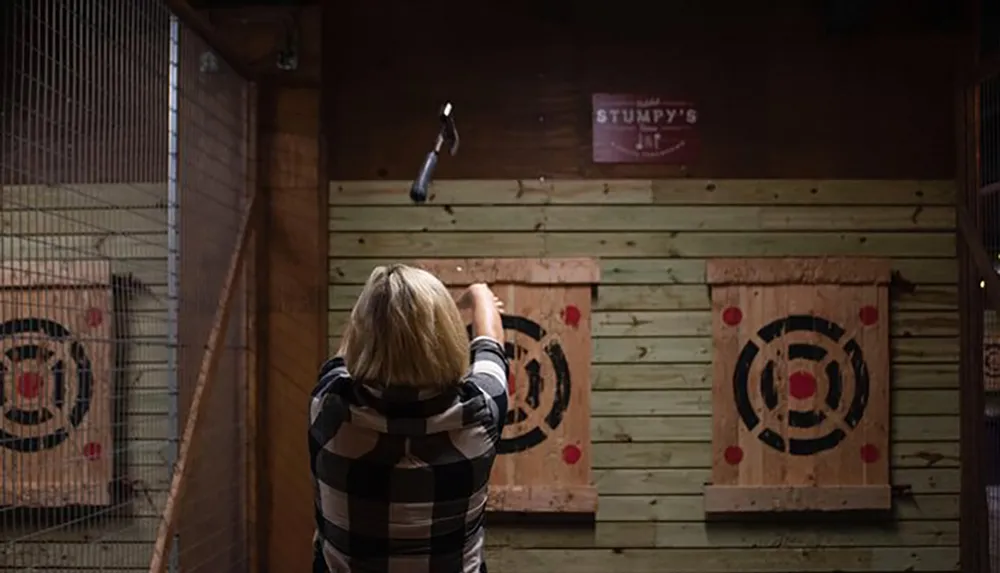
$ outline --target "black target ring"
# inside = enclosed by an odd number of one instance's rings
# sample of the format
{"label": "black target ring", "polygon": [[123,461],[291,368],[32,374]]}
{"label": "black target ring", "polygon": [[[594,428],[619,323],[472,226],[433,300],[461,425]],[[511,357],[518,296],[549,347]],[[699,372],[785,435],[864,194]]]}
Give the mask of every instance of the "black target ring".
{"label": "black target ring", "polygon": [[[51,320],[34,318],[22,318],[0,323],[0,338],[29,334],[40,334],[69,345],[69,354],[77,369],[77,387],[76,398],[67,418],[69,427],[62,427],[51,433],[37,437],[24,437],[13,434],[0,427],[0,447],[24,453],[32,453],[57,447],[68,439],[71,431],[79,426],[89,412],[93,390],[93,374],[90,360],[81,344],[72,339],[72,333],[64,326]],[[0,384],[0,406],[4,406],[4,418],[23,426],[37,425],[50,421],[54,416],[50,410],[23,410],[16,408],[6,408],[6,400]],[[25,344],[8,350],[8,358],[13,360],[45,358],[46,351],[37,345]],[[64,404],[65,394],[65,365],[58,361],[52,368],[55,389],[54,404],[61,408]],[[0,364],[0,374],[6,375],[3,368]]]}
{"label": "black target ring", "polygon": [[[571,380],[568,362],[560,344],[554,340],[547,343],[543,349],[552,366],[555,375],[552,405],[542,421],[551,431],[557,429],[560,425],[569,406],[571,395]],[[499,454],[515,454],[532,448],[547,440],[548,433],[538,425],[526,432],[510,438],[501,438],[496,449]],[[503,330],[511,330],[522,334],[539,343],[545,338],[546,332],[539,324],[527,318],[515,315],[503,314],[502,319]],[[545,390],[545,381],[541,376],[541,365],[534,359],[523,366],[528,376],[528,391],[525,397],[525,403],[533,409],[541,404],[540,396]],[[509,424],[525,420],[529,417],[520,404],[511,403],[508,409],[506,423]],[[508,340],[505,345],[505,353],[512,362],[523,349]],[[471,325],[467,330],[472,337]]]}
{"label": "black target ring", "polygon": [[[792,315],[776,320],[759,329],[756,334],[766,346],[785,334],[793,332],[815,332],[840,347],[848,358],[854,377],[854,393],[849,407],[842,420],[843,424],[853,430],[862,420],[868,403],[870,383],[868,368],[859,344],[852,338],[845,340],[846,330],[839,325],[823,318],[807,315]],[[735,404],[741,420],[749,431],[755,432],[762,423],[750,400],[749,375],[761,349],[754,340],[749,340],[741,350],[733,375],[733,385]],[[834,448],[846,438],[847,433],[838,426],[821,437],[808,439],[786,438],[770,428],[762,428],[757,435],[762,442],[775,450],[793,455],[814,455]],[[839,363],[831,361],[824,370],[828,380],[828,391],[823,403],[831,411],[837,410],[843,397],[843,385]],[[769,360],[762,368],[760,390],[765,407],[773,411],[778,405],[778,397],[774,387],[774,360]],[[788,360],[804,360],[819,362],[828,355],[824,347],[802,343],[788,345]],[[789,411],[789,426],[799,428],[811,428],[823,423],[827,417],[826,411]]]}

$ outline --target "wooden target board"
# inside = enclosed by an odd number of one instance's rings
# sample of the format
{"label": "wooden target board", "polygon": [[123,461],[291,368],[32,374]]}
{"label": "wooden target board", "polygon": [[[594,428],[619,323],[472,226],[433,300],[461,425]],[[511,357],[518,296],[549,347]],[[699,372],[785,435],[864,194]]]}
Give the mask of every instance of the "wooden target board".
{"label": "wooden target board", "polygon": [[112,294],[110,268],[107,262],[66,263],[6,263],[0,273],[0,409],[0,450],[3,478],[0,488],[0,505],[24,507],[103,506],[110,504],[109,486],[112,478],[111,365],[113,355]]}
{"label": "wooden target board", "polygon": [[983,368],[984,389],[989,392],[995,392],[1000,391],[1000,325],[996,312],[987,310],[984,314]]}
{"label": "wooden target board", "polygon": [[418,265],[434,274],[457,293],[469,284],[485,281],[505,304],[504,324],[506,354],[510,360],[509,409],[490,483],[489,510],[507,512],[594,513],[597,506],[597,492],[591,481],[590,402],[591,322],[591,289],[599,280],[599,265],[592,259],[455,259],[420,261]]}
{"label": "wooden target board", "polygon": [[989,392],[995,392],[1000,391],[1000,337],[993,335],[984,339],[983,351],[984,367],[983,365],[985,390]]}
{"label": "wooden target board", "polygon": [[708,261],[707,274],[712,300],[714,349],[713,362],[713,457],[712,484],[705,489],[706,512],[827,511],[892,508],[889,472],[890,309],[888,291],[890,268],[888,260],[860,259],[772,259]]}

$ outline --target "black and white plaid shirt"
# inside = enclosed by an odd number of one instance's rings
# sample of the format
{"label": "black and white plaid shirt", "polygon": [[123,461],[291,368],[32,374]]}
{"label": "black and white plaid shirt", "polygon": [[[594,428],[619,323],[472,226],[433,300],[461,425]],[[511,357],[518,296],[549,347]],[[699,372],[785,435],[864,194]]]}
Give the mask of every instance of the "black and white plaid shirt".
{"label": "black and white plaid shirt", "polygon": [[318,571],[334,573],[478,573],[485,571],[483,524],[488,482],[507,409],[507,379],[509,364],[502,346],[492,338],[478,337],[470,342],[472,365],[464,381],[453,391],[438,393],[392,387],[383,391],[352,381],[342,357],[333,358],[324,365],[311,399],[309,443],[316,506],[315,564]]}

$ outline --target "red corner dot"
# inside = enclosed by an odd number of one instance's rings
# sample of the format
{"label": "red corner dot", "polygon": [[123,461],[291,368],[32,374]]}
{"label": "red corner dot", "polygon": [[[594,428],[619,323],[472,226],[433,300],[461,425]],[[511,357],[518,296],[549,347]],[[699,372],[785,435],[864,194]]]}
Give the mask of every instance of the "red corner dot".
{"label": "red corner dot", "polygon": [[801,400],[811,398],[816,394],[817,384],[815,377],[811,373],[805,372],[795,372],[789,376],[789,393],[793,398]]}
{"label": "red corner dot", "polygon": [[83,446],[82,452],[85,457],[89,460],[94,461],[100,459],[102,454],[102,448],[101,444],[94,442],[89,442]]}
{"label": "red corner dot", "polygon": [[873,463],[879,460],[880,454],[879,450],[874,444],[866,444],[861,447],[860,454],[861,458],[864,463]]}
{"label": "red corner dot", "polygon": [[575,464],[582,458],[582,452],[576,445],[567,445],[562,452],[562,458],[565,463],[571,465]]}
{"label": "red corner dot", "polygon": [[560,314],[563,321],[566,325],[572,328],[578,328],[582,316],[581,311],[574,305],[567,305],[561,312]]}
{"label": "red corner dot", "polygon": [[90,328],[94,328],[101,325],[103,322],[103,314],[100,309],[92,308],[87,309],[85,319],[86,323]]}
{"label": "red corner dot", "polygon": [[17,382],[17,391],[19,395],[27,399],[33,399],[37,398],[43,385],[43,378],[37,373],[29,372],[18,375]]}
{"label": "red corner dot", "polygon": [[722,313],[722,319],[725,324],[729,326],[736,326],[741,322],[743,317],[742,312],[738,307],[727,307]]}
{"label": "red corner dot", "polygon": [[859,312],[859,318],[862,324],[866,326],[870,326],[876,324],[879,318],[879,313],[876,307],[868,305],[861,308]]}
{"label": "red corner dot", "polygon": [[742,449],[738,446],[731,446],[727,447],[724,453],[724,458],[727,463],[731,465],[736,465],[740,463],[743,459],[744,453]]}

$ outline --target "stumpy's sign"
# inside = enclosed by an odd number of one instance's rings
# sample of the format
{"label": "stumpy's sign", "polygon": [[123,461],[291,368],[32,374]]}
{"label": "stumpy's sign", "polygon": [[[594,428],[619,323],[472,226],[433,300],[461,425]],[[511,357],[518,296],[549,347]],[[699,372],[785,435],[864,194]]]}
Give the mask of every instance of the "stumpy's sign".
{"label": "stumpy's sign", "polygon": [[699,118],[698,108],[692,102],[673,99],[626,94],[594,94],[592,98],[592,134],[593,162],[598,163],[640,163],[687,164],[695,161],[700,147],[696,128]]}

